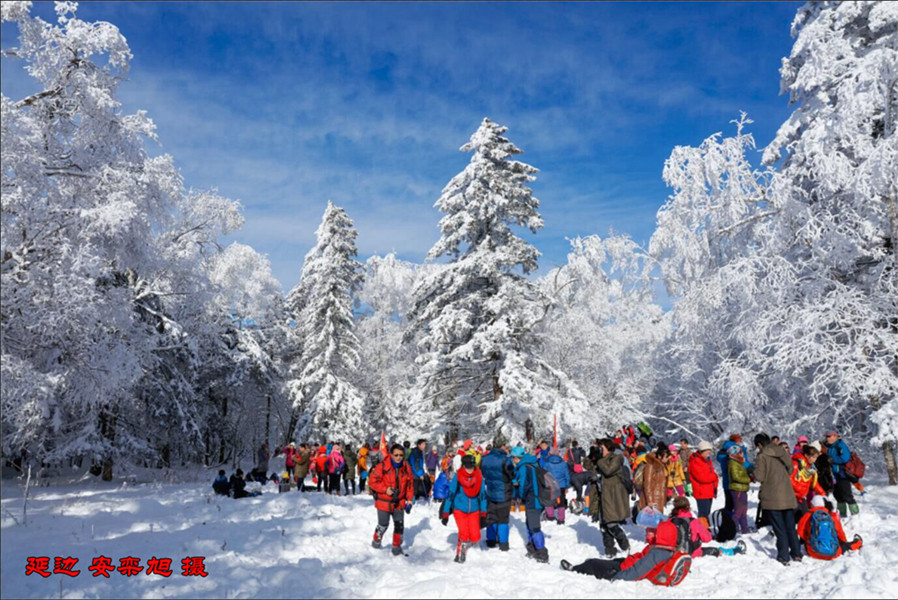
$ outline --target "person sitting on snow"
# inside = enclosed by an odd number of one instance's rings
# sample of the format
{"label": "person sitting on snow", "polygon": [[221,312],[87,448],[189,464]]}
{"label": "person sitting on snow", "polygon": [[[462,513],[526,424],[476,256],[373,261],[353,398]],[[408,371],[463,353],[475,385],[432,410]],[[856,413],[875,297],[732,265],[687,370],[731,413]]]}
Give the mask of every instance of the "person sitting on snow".
{"label": "person sitting on snow", "polygon": [[213,489],[216,494],[227,496],[229,493],[230,486],[226,474],[225,470],[221,469],[218,473],[218,477],[214,481],[212,485]]}
{"label": "person sitting on snow", "polygon": [[807,554],[812,557],[822,560],[831,560],[840,556],[845,552],[857,550],[861,548],[863,544],[862,538],[856,534],[851,542],[847,541],[838,513],[831,510],[832,506],[827,506],[828,502],[821,496],[816,496],[811,500],[812,508],[802,517],[797,526],[798,537],[805,543]]}
{"label": "person sitting on snow", "polygon": [[229,482],[231,494],[231,497],[235,498],[240,498],[249,497],[253,495],[245,491],[246,483],[244,479],[244,474],[241,469],[237,469],[234,475],[232,475]]}
{"label": "person sitting on snow", "polygon": [[731,556],[737,554],[744,554],[746,550],[746,543],[740,539],[735,548],[730,548],[710,546],[703,546],[701,544],[713,541],[713,536],[701,520],[695,518],[690,509],[690,504],[687,498],[681,496],[675,498],[669,520],[675,525],[684,529],[684,533],[687,533],[690,541],[689,549],[693,558],[701,557],[706,555],[718,557],[722,555]]}

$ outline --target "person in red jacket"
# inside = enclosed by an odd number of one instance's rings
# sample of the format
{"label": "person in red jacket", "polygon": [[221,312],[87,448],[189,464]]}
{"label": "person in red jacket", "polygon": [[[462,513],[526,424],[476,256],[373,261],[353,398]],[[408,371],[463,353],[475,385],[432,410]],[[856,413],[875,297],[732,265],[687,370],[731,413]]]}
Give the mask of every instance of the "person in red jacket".
{"label": "person in red jacket", "polygon": [[713,500],[716,496],[719,479],[712,460],[713,447],[708,441],[700,441],[696,451],[690,456],[688,470],[693,496],[696,500],[698,509],[698,518],[708,529],[710,525],[709,520]]}
{"label": "person in red jacket", "polygon": [[378,519],[378,524],[375,530],[372,544],[373,548],[380,548],[382,540],[392,517],[394,528],[392,548],[393,555],[401,555],[402,536],[404,529],[404,513],[410,512],[414,500],[413,477],[411,469],[405,459],[405,451],[402,445],[394,444],[391,448],[389,458],[381,461],[369,474],[368,483],[369,487],[374,493]]}
{"label": "person in red jacket", "polygon": [[[855,535],[851,543],[847,541],[838,513],[827,508],[824,498],[816,495],[812,500],[812,508],[802,517],[797,526],[798,537],[805,543],[806,551],[809,556],[822,560],[831,560],[840,556],[845,552],[859,550],[863,544],[862,539],[859,535]],[[810,542],[811,530],[811,523],[814,513],[821,511],[828,512],[833,520],[834,528],[837,535],[838,545],[836,552],[833,556],[822,556],[815,551]]]}
{"label": "person in red jacket", "polygon": [[315,465],[317,476],[317,490],[321,491],[323,485],[325,493],[329,493],[329,479],[327,471],[327,458],[328,458],[326,445],[320,445],[315,458]]}

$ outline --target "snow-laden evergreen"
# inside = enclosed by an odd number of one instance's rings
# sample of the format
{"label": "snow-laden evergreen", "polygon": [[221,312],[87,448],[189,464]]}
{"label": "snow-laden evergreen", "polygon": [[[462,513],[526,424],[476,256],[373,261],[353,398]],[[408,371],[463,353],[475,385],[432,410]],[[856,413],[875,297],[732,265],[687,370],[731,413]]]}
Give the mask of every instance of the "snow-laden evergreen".
{"label": "snow-laden evergreen", "polygon": [[562,416],[562,430],[582,427],[585,408],[582,395],[564,374],[541,359],[534,328],[545,315],[551,301],[527,276],[537,269],[538,251],[514,232],[514,227],[525,227],[534,233],[543,226],[536,199],[527,184],[535,179],[536,168],[511,158],[523,152],[503,136],[507,128],[485,119],[461,151],[474,153],[467,167],[447,184],[435,205],[445,215],[440,222],[441,237],[428,254],[429,260],[448,258],[447,264],[425,275],[414,290],[414,302],[410,317],[417,332],[420,370],[418,388],[425,411],[434,410],[433,432],[496,434],[508,439],[523,439],[534,425],[545,427],[556,412]]}
{"label": "snow-laden evergreen", "polygon": [[306,256],[299,284],[291,295],[303,294],[304,304],[296,322],[303,341],[299,377],[288,382],[294,408],[299,415],[296,434],[302,439],[306,439],[353,440],[367,431],[362,418],[364,398],[354,384],[353,375],[359,364],[359,341],[355,333],[352,296],[359,288],[363,280],[362,265],[355,259],[357,252],[355,241],[357,233],[346,212],[329,201],[316,234],[317,244]]}

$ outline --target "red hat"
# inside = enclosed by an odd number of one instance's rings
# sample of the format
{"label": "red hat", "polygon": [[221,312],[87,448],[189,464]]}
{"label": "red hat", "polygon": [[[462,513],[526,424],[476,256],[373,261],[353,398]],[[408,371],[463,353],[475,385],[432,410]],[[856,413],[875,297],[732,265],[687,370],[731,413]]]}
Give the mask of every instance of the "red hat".
{"label": "red hat", "polygon": [[466,450],[467,450],[471,447],[472,443],[473,443],[471,439],[466,439],[463,445],[463,449]]}
{"label": "red hat", "polygon": [[655,539],[655,544],[659,546],[670,547],[676,547],[677,543],[677,527],[669,521],[662,521],[657,527]]}
{"label": "red hat", "polygon": [[807,442],[809,441],[807,437],[803,435],[797,438],[797,442],[799,443],[803,442]]}

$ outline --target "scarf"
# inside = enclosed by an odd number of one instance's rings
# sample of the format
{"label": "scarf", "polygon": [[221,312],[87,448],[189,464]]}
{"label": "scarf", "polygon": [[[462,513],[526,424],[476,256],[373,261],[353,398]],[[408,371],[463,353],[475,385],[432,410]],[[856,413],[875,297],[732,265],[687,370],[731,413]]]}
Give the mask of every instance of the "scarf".
{"label": "scarf", "polygon": [[482,482],[482,474],[480,470],[476,469],[470,474],[463,468],[458,471],[457,476],[459,484],[466,495],[471,498],[478,496],[481,490]]}

